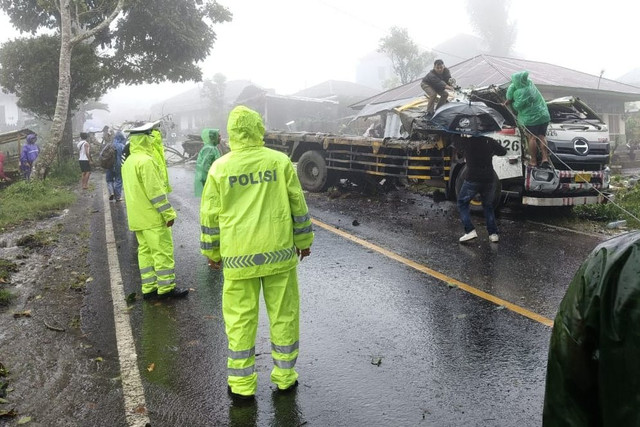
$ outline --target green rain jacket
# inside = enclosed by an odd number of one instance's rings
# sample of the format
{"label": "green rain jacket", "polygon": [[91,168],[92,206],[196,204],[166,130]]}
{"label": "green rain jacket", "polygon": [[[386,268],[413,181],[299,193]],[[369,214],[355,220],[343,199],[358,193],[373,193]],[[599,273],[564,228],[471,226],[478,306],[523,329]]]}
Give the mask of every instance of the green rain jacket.
{"label": "green rain jacket", "polygon": [[170,186],[163,142],[161,133],[158,129],[154,129],[150,132],[153,139],[153,157],[156,162],[160,165],[160,172],[165,183],[166,191],[168,193],[172,192],[172,187]]}
{"label": "green rain jacket", "polygon": [[217,146],[219,143],[219,129],[203,129],[201,135],[204,145],[198,154],[195,172],[194,185],[195,197],[201,197],[207,175],[212,163],[221,156],[221,154]]}
{"label": "green rain jacket", "polygon": [[574,277],[560,306],[555,320],[550,343],[543,416],[543,426],[640,426],[640,232],[634,232],[614,238],[597,246],[584,262]]}
{"label": "green rain jacket", "polygon": [[297,263],[296,249],[306,249],[311,246],[314,236],[310,217],[301,186],[290,159],[283,153],[263,147],[264,126],[260,114],[243,106],[237,106],[229,114],[228,129],[230,152],[214,162],[208,174],[201,201],[201,252],[211,260],[223,262],[224,277],[232,280],[267,276],[284,272],[296,267]]}
{"label": "green rain jacket", "polygon": [[131,134],[130,139],[130,155],[122,166],[122,172],[123,186],[127,209],[127,215],[129,227],[132,231],[148,229],[164,226],[171,220],[177,217],[176,213],[167,199],[165,182],[160,170],[161,168],[153,158],[153,137],[146,134]]}
{"label": "green rain jacket", "polygon": [[543,97],[535,85],[528,77],[528,71],[522,71],[513,74],[511,78],[512,81],[507,90],[506,99],[512,101],[512,106],[517,113],[517,120],[521,125],[528,126],[533,126],[543,124],[550,121],[550,116],[547,105]]}

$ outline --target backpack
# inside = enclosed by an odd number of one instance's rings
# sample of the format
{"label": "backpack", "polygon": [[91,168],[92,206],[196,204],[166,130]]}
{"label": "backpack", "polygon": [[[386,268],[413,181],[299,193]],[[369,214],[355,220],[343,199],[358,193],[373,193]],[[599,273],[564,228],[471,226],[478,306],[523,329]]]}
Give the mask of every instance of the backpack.
{"label": "backpack", "polygon": [[112,169],[115,163],[116,159],[116,149],[113,143],[109,143],[103,147],[99,155],[99,162],[100,166],[104,169]]}

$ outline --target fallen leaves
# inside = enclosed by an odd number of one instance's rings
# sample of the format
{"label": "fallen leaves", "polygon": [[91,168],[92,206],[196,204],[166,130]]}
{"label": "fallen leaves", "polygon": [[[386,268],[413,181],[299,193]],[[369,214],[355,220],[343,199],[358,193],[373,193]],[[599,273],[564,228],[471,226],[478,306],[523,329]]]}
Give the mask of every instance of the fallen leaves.
{"label": "fallen leaves", "polygon": [[153,372],[155,368],[155,363],[152,363],[148,365],[147,370],[149,372]]}
{"label": "fallen leaves", "polygon": [[30,319],[31,315],[31,310],[26,310],[24,311],[18,312],[14,312],[13,316],[14,318],[29,317]]}

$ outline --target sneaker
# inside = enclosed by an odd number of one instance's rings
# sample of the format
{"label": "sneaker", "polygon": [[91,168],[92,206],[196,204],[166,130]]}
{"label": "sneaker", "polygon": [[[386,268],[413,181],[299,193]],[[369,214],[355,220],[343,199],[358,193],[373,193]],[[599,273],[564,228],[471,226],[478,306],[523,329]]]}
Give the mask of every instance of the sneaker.
{"label": "sneaker", "polygon": [[143,294],[143,300],[150,300],[154,299],[158,297],[157,290],[153,290],[152,292],[144,293]]}
{"label": "sneaker", "polygon": [[464,242],[477,238],[477,233],[475,229],[470,232],[465,234],[461,237],[459,238],[459,242]]}
{"label": "sneaker", "polygon": [[175,287],[175,288],[168,292],[162,294],[158,294],[158,298],[164,299],[167,298],[180,298],[185,297],[189,294],[189,289],[185,288],[181,288]]}
{"label": "sneaker", "polygon": [[113,201],[115,197],[112,193],[109,197],[110,202],[112,199]]}
{"label": "sneaker", "polygon": [[499,240],[499,235],[497,234],[493,234],[489,235],[489,240],[494,243],[497,243]]}
{"label": "sneaker", "polygon": [[227,391],[228,395],[235,401],[239,400],[240,401],[247,402],[252,400],[256,397],[253,395],[244,395],[236,393],[234,393],[229,385],[228,384]]}
{"label": "sneaker", "polygon": [[296,380],[293,384],[288,387],[284,389],[277,388],[279,389],[277,391],[280,393],[289,393],[293,391],[297,388],[299,384],[298,380]]}
{"label": "sneaker", "polygon": [[121,202],[122,200],[122,198],[121,197],[117,197],[116,200],[116,202]]}

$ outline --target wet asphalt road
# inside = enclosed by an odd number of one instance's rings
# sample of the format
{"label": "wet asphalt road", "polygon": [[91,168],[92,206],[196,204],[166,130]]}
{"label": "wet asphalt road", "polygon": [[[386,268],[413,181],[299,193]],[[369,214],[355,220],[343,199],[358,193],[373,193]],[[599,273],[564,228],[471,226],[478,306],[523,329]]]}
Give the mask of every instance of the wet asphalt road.
{"label": "wet asphalt road", "polygon": [[[300,374],[300,388],[291,395],[276,394],[269,378],[271,363],[268,324],[263,305],[256,346],[259,383],[255,404],[240,407],[232,405],[226,394],[226,341],[221,312],[222,273],[211,271],[199,251],[198,200],[192,194],[193,167],[186,166],[169,169],[173,191],[169,198],[179,214],[173,230],[178,284],[194,289],[186,300],[153,303],[138,301],[129,312],[152,426],[207,426],[211,425],[310,426],[489,426],[540,425],[550,327],[471,294],[317,226],[312,255],[299,265],[301,300],[301,344],[297,367]],[[329,199],[326,195],[310,194],[307,199],[313,217],[441,273],[548,318],[552,318],[572,275],[587,254],[601,239],[532,224],[516,216],[500,218],[501,243],[490,245],[479,217],[474,218],[481,238],[466,246],[456,243],[462,231],[452,202],[434,203],[430,197],[396,194],[375,198],[358,197]],[[110,204],[126,294],[139,291],[134,235],[127,230],[124,205]],[[105,355],[116,356],[111,307],[103,302],[110,296],[97,291],[87,296],[86,325],[101,341]],[[113,414],[107,425],[123,424],[123,415]],[[99,239],[92,246],[94,261],[99,262]],[[96,198],[96,209],[102,210],[102,201]]]}

